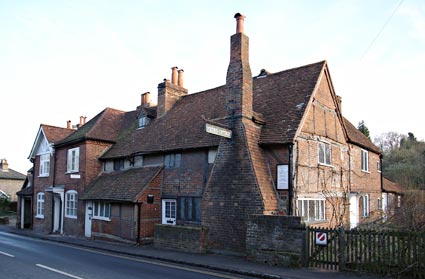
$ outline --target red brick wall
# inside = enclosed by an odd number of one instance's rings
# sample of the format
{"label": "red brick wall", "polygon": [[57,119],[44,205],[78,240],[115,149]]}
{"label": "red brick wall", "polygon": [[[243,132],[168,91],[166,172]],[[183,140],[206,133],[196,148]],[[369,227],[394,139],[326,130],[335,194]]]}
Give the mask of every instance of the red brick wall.
{"label": "red brick wall", "polygon": [[[139,233],[141,239],[148,237],[153,237],[155,224],[161,223],[161,192],[162,178],[162,174],[160,173],[149,183],[148,187],[139,198],[139,202],[141,202],[140,215],[140,222]],[[153,195],[154,199],[153,203],[147,203],[147,195]]]}

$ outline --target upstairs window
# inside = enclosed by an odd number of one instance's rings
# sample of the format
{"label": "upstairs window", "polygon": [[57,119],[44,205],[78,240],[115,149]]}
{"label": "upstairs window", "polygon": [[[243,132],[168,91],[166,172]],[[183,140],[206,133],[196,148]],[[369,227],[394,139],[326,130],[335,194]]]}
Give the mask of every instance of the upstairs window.
{"label": "upstairs window", "polygon": [[368,151],[362,149],[361,152],[361,167],[362,171],[367,172],[369,172],[369,164]]}
{"label": "upstairs window", "polygon": [[319,142],[318,145],[318,158],[319,164],[329,165],[330,167],[331,163],[331,145],[327,143]]}
{"label": "upstairs window", "polygon": [[164,162],[165,167],[168,168],[173,168],[180,167],[181,159],[181,154],[179,153],[172,153],[174,154],[169,154],[165,155]]}
{"label": "upstairs window", "polygon": [[44,206],[45,198],[44,193],[38,193],[37,196],[37,200],[36,217],[39,218],[44,218]]}
{"label": "upstairs window", "polygon": [[114,171],[118,171],[124,169],[124,159],[115,159],[114,162]]}
{"label": "upstairs window", "polygon": [[68,173],[79,172],[79,152],[80,150],[78,146],[77,148],[69,149],[67,155],[67,171]]}
{"label": "upstairs window", "polygon": [[138,128],[142,128],[146,127],[147,123],[148,123],[148,119],[145,115],[141,115],[140,117],[139,115],[138,122]]}
{"label": "upstairs window", "polygon": [[65,203],[65,217],[72,218],[76,219],[77,217],[78,197],[78,193],[76,191],[72,190],[66,192]]}
{"label": "upstairs window", "polygon": [[39,176],[44,177],[45,177],[49,176],[50,166],[50,154],[42,154],[44,155],[40,155],[40,161]]}

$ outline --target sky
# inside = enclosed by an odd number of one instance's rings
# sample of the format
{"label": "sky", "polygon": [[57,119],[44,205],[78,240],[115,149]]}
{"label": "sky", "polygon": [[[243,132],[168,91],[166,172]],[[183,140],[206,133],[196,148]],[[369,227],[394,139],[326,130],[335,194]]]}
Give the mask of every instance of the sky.
{"label": "sky", "polygon": [[140,94],[150,91],[154,103],[157,97],[157,85],[171,76],[171,67],[176,66],[185,71],[184,86],[193,93],[224,85],[229,58],[230,38],[235,32],[234,14],[239,12],[245,15],[245,33],[250,39],[250,63],[253,76],[258,75],[263,68],[275,72],[327,60],[336,94],[342,96],[342,114],[356,126],[363,120],[368,128],[372,139],[390,131],[405,134],[412,132],[418,140],[425,140],[425,110],[423,101],[425,73],[425,0],[274,0],[264,1],[236,0],[193,1],[131,0],[116,1],[100,0],[47,1],[39,0],[0,1],[0,158],[7,158],[10,168],[25,174],[32,165],[28,158],[41,123],[65,128],[68,120],[77,125],[81,115],[90,119],[107,107],[128,111],[134,110],[140,103]]}

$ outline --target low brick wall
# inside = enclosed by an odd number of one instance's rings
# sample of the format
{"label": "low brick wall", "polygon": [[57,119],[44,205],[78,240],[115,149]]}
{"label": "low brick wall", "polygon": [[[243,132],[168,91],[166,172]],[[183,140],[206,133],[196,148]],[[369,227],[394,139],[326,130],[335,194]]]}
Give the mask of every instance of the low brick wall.
{"label": "low brick wall", "polygon": [[246,246],[246,251],[248,259],[259,262],[288,267],[300,267],[303,263],[303,257],[305,249],[306,230],[305,226],[301,221],[301,217],[291,216],[280,216],[258,215],[253,215],[247,225]]}
{"label": "low brick wall", "polygon": [[154,246],[159,248],[174,249],[188,252],[197,253],[206,253],[207,235],[207,229],[202,227],[188,226],[174,226],[168,225],[156,224],[154,232]]}

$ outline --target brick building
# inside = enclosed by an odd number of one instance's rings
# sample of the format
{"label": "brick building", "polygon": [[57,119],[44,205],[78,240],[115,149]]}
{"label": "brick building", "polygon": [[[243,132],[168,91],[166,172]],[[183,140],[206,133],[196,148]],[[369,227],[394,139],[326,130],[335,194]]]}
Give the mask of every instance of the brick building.
{"label": "brick building", "polygon": [[[155,236],[155,244],[174,248],[189,247],[191,251],[228,250],[244,253],[246,245],[246,225],[252,215],[299,215],[306,223],[328,226],[344,225],[350,228],[382,216],[382,175],[380,171],[381,151],[342,115],[341,98],[335,94],[326,60],[276,73],[263,71],[253,78],[249,63],[249,40],[243,31],[244,16],[236,14],[236,32],[230,39],[230,59],[225,85],[191,94],[184,88],[183,71],[173,66],[170,79],[158,84],[158,104],[151,105],[149,92],[142,94],[141,103],[134,111],[126,112],[107,109],[66,137],[54,144],[55,154],[52,182],[43,183],[46,194],[50,194],[52,229],[64,233],[123,240],[143,241]],[[35,158],[34,171],[38,168]]]}
{"label": "brick building", "polygon": [[20,190],[25,180],[26,176],[14,170],[9,168],[9,165],[6,159],[1,159],[0,162],[0,198],[6,199],[13,202],[17,202],[17,198],[16,191]]}

